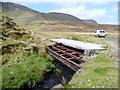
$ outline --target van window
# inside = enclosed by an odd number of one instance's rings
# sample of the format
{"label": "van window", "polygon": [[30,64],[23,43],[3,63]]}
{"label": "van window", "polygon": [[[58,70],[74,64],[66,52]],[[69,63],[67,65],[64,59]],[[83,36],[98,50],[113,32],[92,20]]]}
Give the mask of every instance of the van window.
{"label": "van window", "polygon": [[105,33],[105,31],[102,32]]}

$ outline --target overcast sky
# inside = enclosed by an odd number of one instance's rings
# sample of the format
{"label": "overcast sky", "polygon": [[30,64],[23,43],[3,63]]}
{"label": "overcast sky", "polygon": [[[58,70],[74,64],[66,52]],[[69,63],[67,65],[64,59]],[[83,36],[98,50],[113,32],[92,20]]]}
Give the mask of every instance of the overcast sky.
{"label": "overcast sky", "polygon": [[38,11],[47,13],[48,12],[60,12],[70,14],[75,16],[81,19],[93,19],[97,21],[98,23],[107,24],[118,24],[118,1],[120,0],[2,0],[0,1],[8,2],[12,2],[21,4],[29,7],[33,9]]}

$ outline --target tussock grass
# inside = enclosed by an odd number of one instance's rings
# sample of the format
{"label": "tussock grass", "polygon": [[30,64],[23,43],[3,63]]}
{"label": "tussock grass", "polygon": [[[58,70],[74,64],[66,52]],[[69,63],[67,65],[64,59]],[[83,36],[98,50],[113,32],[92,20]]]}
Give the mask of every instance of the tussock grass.
{"label": "tussock grass", "polygon": [[6,88],[19,88],[24,86],[25,84],[30,87],[39,81],[43,80],[42,79],[42,77],[46,72],[50,71],[51,68],[55,66],[48,60],[52,60],[54,59],[49,56],[50,55],[46,55],[47,57],[45,58],[35,55],[26,56],[25,54],[24,58],[21,58],[25,60],[16,64],[12,64],[4,65],[2,68],[2,70],[3,74],[2,72],[3,77],[2,78],[3,82],[3,86],[1,87]]}

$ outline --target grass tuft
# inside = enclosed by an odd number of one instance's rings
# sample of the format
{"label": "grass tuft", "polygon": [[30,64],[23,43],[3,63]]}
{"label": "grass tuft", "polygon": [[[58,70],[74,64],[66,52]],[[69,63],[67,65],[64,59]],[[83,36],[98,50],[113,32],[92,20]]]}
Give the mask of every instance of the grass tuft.
{"label": "grass tuft", "polygon": [[109,58],[106,54],[106,56],[104,55],[100,55],[96,58],[95,59],[94,61],[99,63],[100,62],[110,62],[111,58],[110,60],[110,56]]}
{"label": "grass tuft", "polygon": [[94,68],[94,72],[101,75],[106,75],[108,71],[107,68],[101,68],[99,67],[95,69]]}

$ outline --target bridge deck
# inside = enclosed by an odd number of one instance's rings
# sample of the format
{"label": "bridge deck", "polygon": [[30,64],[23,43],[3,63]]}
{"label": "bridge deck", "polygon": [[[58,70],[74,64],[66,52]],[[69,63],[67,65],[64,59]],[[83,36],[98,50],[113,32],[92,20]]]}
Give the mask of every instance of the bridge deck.
{"label": "bridge deck", "polygon": [[82,63],[86,61],[82,60],[83,56],[83,52],[81,51],[82,52],[73,49],[59,44],[55,44],[55,45],[47,47],[47,49],[48,53],[58,60],[72,69],[72,70],[77,71],[81,68],[80,65]]}

